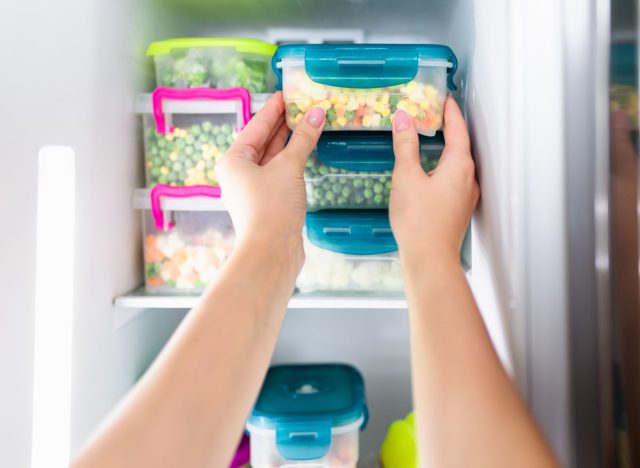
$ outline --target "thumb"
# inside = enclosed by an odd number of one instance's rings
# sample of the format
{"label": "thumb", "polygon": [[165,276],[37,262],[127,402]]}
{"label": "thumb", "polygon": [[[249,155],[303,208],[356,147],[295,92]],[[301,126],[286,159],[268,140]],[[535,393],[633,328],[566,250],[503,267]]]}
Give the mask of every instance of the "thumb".
{"label": "thumb", "polygon": [[325,110],[321,106],[316,106],[307,112],[297,125],[291,136],[289,141],[284,151],[288,156],[298,159],[301,164],[305,164],[310,154],[314,149],[321,134],[325,120],[326,114]]}
{"label": "thumb", "polygon": [[419,143],[419,138],[414,124],[408,113],[403,110],[397,110],[393,120],[393,146],[395,157],[395,165],[398,170],[412,169],[414,170],[420,166]]}

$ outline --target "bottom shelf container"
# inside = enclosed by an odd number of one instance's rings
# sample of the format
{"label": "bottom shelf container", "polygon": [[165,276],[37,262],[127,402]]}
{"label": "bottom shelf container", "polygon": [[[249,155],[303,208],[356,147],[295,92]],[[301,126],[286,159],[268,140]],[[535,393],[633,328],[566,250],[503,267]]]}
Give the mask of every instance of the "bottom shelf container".
{"label": "bottom shelf container", "polygon": [[365,428],[368,417],[362,376],[355,368],[342,364],[313,364],[309,365],[282,365],[272,367],[269,371],[247,426],[250,437],[251,467],[256,468],[356,468],[359,456],[359,432]]}

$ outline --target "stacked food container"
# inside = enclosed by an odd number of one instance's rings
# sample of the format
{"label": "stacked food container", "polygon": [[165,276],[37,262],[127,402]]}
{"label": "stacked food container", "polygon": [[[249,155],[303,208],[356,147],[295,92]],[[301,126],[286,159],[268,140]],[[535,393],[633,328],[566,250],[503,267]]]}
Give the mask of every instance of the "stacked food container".
{"label": "stacked food container", "polygon": [[197,38],[167,40],[151,44],[147,54],[154,59],[157,86],[151,95],[140,95],[135,109],[142,115],[145,159],[146,190],[136,192],[135,206],[143,211],[143,240],[146,290],[150,293],[199,293],[212,281],[228,257],[234,244],[234,232],[231,220],[220,200],[220,191],[215,173],[215,165],[233,142],[237,134],[266,100],[274,82],[270,69],[271,58],[276,49],[274,45],[252,39]]}
{"label": "stacked food container", "polygon": [[456,89],[453,80],[458,61],[450,48],[440,45],[315,44],[295,45],[280,46],[272,59],[272,66],[283,92],[287,124],[293,129],[307,110],[315,106],[322,106],[326,112],[325,130],[305,169],[308,214],[305,229],[305,265],[297,281],[299,291],[401,291],[403,284],[396,243],[391,232],[388,213],[394,155],[391,132],[393,115],[401,108],[411,116],[420,134],[421,161],[425,171],[433,170],[442,151],[444,141],[438,131],[442,126],[447,88]]}

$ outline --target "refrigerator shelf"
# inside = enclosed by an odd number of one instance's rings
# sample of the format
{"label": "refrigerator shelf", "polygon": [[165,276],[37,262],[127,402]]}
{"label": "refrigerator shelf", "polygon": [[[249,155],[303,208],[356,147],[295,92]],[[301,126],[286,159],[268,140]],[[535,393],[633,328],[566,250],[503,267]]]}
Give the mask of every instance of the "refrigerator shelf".
{"label": "refrigerator shelf", "polygon": [[[323,293],[319,292],[309,293],[300,293],[296,292],[290,300],[288,308],[293,309],[378,309],[402,310],[407,308],[407,303],[403,293],[389,293],[385,294],[375,293]],[[114,299],[114,307],[121,309],[190,309],[197,305],[200,295],[187,294],[181,295],[166,295],[146,292],[143,286]]]}

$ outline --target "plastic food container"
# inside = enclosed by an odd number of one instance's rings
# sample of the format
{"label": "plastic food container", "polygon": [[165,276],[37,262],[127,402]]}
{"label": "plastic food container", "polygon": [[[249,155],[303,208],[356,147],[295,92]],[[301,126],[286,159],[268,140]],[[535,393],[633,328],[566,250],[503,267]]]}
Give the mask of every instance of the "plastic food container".
{"label": "plastic food container", "polygon": [[260,394],[247,424],[247,429],[250,435],[251,457],[251,467],[256,468],[284,467],[289,468],[355,468],[359,457],[359,432],[365,428],[368,418],[363,379],[355,368],[342,364],[316,364],[312,365],[283,365],[271,367],[268,372]]}
{"label": "plastic food container", "polygon": [[157,88],[150,98],[145,95],[138,98],[137,111],[143,115],[146,181],[148,188],[158,184],[176,186],[207,185],[218,185],[215,173],[215,164],[226,151],[234,140],[237,133],[249,121],[252,112],[256,112],[266,101],[267,95],[256,95],[252,98],[245,88],[215,89],[202,88],[194,89],[180,89]]}
{"label": "plastic food container", "polygon": [[215,277],[218,271],[230,255],[235,239],[235,234],[231,219],[219,200],[221,190],[217,187],[200,186],[190,187],[174,187],[158,185],[150,193],[145,190],[137,191],[134,200],[134,208],[143,209],[143,239],[145,283],[147,292],[162,293],[200,293]]}
{"label": "plastic food container", "polygon": [[209,87],[214,88],[245,87],[251,92],[261,93],[271,91],[272,83],[269,63],[276,49],[275,45],[254,39],[230,38],[185,38],[153,42],[147,50],[147,56],[153,57],[155,64],[157,86],[180,88]]}
{"label": "plastic food container", "polygon": [[[395,159],[391,134],[386,132],[326,132],[321,136],[315,152],[308,159],[305,169],[305,176],[308,212],[324,209],[384,209],[388,207],[391,185],[391,177]],[[420,141],[421,162],[425,171],[429,172],[435,168],[444,147],[444,140],[440,132],[433,138],[421,136]]]}
{"label": "plastic food container", "polygon": [[327,111],[325,130],[391,130],[391,121],[397,109],[405,109],[413,119],[420,134],[432,136],[441,128],[443,120],[443,108],[448,88],[456,90],[453,79],[457,68],[457,58],[449,47],[441,45],[398,44],[394,45],[374,44],[293,44],[280,46],[273,57],[272,66],[278,79],[278,88],[283,90],[288,125],[293,129],[308,109],[320,105]]}
{"label": "plastic food container", "polygon": [[328,210],[307,214],[304,236],[305,262],[301,272],[296,281],[296,286],[302,292],[325,291],[403,291],[403,277],[395,240],[392,233],[387,212],[379,210],[369,211]]}

